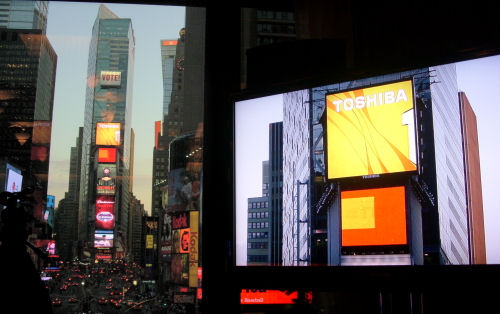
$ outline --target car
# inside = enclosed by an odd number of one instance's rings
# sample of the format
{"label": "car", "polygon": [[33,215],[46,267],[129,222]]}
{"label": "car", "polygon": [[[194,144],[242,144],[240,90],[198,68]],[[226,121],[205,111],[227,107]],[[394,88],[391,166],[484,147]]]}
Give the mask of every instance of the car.
{"label": "car", "polygon": [[98,303],[102,305],[104,305],[108,303],[108,299],[107,299],[103,297],[102,297],[98,299]]}
{"label": "car", "polygon": [[70,297],[68,300],[69,303],[74,303],[78,302],[78,299],[74,297]]}
{"label": "car", "polygon": [[56,298],[52,300],[52,305],[57,306],[61,306],[62,302],[59,298]]}

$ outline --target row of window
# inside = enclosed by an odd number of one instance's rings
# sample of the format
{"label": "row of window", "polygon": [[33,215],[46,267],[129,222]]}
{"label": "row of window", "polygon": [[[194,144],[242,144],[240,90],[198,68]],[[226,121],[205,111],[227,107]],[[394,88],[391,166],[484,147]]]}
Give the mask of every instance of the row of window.
{"label": "row of window", "polygon": [[262,19],[274,19],[292,21],[294,20],[294,13],[292,12],[276,11],[258,10],[257,13],[257,18]]}
{"label": "row of window", "polygon": [[258,229],[267,228],[269,227],[269,223],[267,222],[249,222],[248,224],[248,228],[251,229]]}
{"label": "row of window", "polygon": [[295,25],[285,24],[280,24],[262,23],[258,23],[257,28],[258,32],[265,33],[286,34],[295,34]]}
{"label": "row of window", "polygon": [[249,255],[248,258],[248,262],[267,262],[268,260],[268,256],[266,255]]}
{"label": "row of window", "polygon": [[248,242],[248,249],[267,249],[268,247],[268,242]]}
{"label": "row of window", "polygon": [[256,219],[267,218],[269,217],[269,212],[250,212],[252,213],[248,213],[248,218]]}
{"label": "row of window", "polygon": [[248,204],[249,208],[248,206],[249,209],[262,208],[268,208],[269,203],[266,201],[264,202],[252,202]]}
{"label": "row of window", "polygon": [[248,238],[250,239],[267,238],[268,238],[268,232],[249,232],[248,234]]}

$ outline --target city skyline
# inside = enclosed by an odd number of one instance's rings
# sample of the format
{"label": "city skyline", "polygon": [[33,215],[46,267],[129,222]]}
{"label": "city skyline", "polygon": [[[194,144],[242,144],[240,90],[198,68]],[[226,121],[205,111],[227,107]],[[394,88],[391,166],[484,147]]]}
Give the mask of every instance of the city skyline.
{"label": "city skyline", "polygon": [[[47,26],[47,35],[58,55],[58,61],[54,107],[51,155],[49,175],[49,194],[56,195],[56,205],[67,190],[70,149],[78,135],[78,127],[83,125],[85,91],[89,46],[93,24],[98,13],[99,3],[76,3],[50,2]],[[163,38],[178,38],[180,29],[184,27],[185,8],[147,5],[104,4],[120,18],[131,18],[136,42],[132,124],[136,137],[134,157],[134,185],[133,192],[144,205],[147,212],[151,211],[151,194],[152,150],[154,146],[154,121],[162,119],[163,94],[161,70],[160,43]]]}

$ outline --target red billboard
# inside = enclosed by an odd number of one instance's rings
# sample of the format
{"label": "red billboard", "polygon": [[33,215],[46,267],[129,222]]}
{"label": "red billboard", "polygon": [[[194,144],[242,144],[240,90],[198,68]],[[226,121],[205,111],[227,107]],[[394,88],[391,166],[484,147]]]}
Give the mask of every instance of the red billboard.
{"label": "red billboard", "polygon": [[[265,290],[267,289],[243,289],[240,294],[240,304],[293,304],[297,303],[298,295],[298,291]],[[307,303],[312,303],[312,298],[311,293],[306,293],[305,299]]]}
{"label": "red billboard", "polygon": [[405,191],[404,186],[394,187],[347,191],[341,191],[342,245],[343,246],[367,246],[390,245],[407,245],[406,226]]}
{"label": "red billboard", "polygon": [[99,148],[98,151],[98,163],[115,163],[116,161],[116,148]]}
{"label": "red billboard", "polygon": [[115,224],[115,220],[114,211],[115,201],[114,196],[97,196],[96,201],[96,221],[95,226],[96,230],[110,230],[114,229]]}

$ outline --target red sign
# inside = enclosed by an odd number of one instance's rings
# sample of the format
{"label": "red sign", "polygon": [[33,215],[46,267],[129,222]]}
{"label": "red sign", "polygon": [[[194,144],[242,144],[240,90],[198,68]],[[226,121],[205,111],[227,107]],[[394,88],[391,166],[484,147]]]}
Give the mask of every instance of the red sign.
{"label": "red sign", "polygon": [[115,163],[116,161],[116,148],[99,148],[98,151],[98,162],[101,163]]}
{"label": "red sign", "polygon": [[178,229],[189,228],[188,218],[188,213],[185,212],[180,214],[172,216],[172,229]]}
{"label": "red sign", "polygon": [[173,46],[177,45],[178,41],[176,40],[163,40],[162,43],[163,46]]}
{"label": "red sign", "polygon": [[[296,291],[267,290],[267,289],[243,289],[240,294],[240,304],[295,304],[298,297],[298,292]],[[311,295],[306,293],[306,299],[310,304],[311,300]]]}
{"label": "red sign", "polygon": [[110,230],[114,229],[115,221],[114,211],[114,207],[115,203],[114,196],[98,196],[96,200],[96,221],[95,228],[101,230]]}

